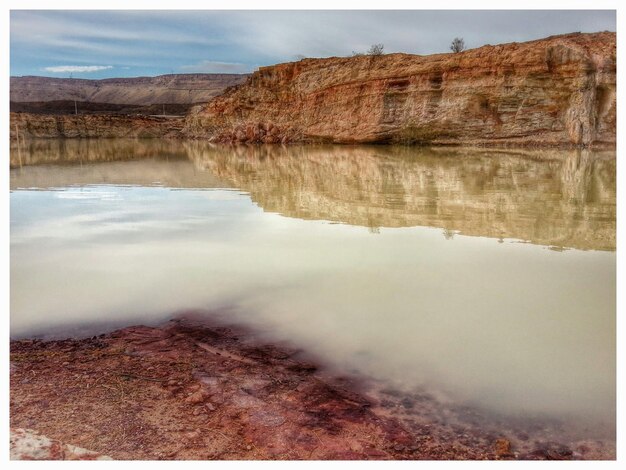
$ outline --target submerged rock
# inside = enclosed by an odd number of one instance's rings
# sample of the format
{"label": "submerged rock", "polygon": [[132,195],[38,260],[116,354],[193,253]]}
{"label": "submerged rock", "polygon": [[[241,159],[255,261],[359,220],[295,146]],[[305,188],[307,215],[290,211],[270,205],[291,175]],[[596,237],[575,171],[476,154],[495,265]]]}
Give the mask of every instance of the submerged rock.
{"label": "submerged rock", "polygon": [[[326,459],[438,459],[505,459],[608,458],[615,454],[611,443],[604,449],[592,441],[579,442],[575,456],[567,445],[532,435],[527,442],[513,441],[514,429],[503,429],[500,423],[481,418],[479,413],[458,412],[426,394],[389,390],[386,383],[379,393],[369,380],[334,377],[317,370],[317,365],[294,357],[293,348],[259,344],[248,330],[210,326],[182,318],[157,327],[134,326],[118,330],[97,339],[92,338],[34,342],[27,340],[11,342],[11,459],[19,459],[163,459],[255,459],[321,460]],[[99,452],[64,444],[72,441]],[[46,438],[53,434],[58,440]]]}
{"label": "submerged rock", "polygon": [[496,455],[500,458],[509,458],[513,456],[511,449],[511,443],[508,439],[502,438],[498,438],[495,443],[495,447]]}

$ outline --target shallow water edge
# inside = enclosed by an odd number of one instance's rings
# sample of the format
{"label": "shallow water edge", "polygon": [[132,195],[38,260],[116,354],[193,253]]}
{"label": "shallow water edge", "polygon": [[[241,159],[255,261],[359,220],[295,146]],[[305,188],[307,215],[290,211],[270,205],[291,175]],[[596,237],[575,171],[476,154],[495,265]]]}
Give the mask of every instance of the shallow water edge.
{"label": "shallow water edge", "polygon": [[189,314],[156,327],[135,326],[80,340],[71,339],[52,341],[23,340],[11,342],[11,426],[15,428],[35,428],[48,436],[117,459],[301,459],[310,460],[463,459],[532,460],[615,459],[614,445],[604,440],[573,440],[558,422],[500,420],[476,408],[448,404],[423,391],[407,394],[376,381],[354,375],[339,376],[319,367],[314,358],[285,341],[271,344],[259,339],[250,328],[198,319],[198,315]]}

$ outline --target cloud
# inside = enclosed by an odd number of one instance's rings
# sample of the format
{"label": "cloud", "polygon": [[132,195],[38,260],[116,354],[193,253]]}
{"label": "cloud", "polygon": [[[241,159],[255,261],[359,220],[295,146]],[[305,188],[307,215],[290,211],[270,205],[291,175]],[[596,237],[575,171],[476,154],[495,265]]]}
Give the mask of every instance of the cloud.
{"label": "cloud", "polygon": [[[43,40],[60,40],[70,38],[86,41],[90,40],[164,42],[179,44],[194,43],[205,45],[218,45],[222,42],[203,34],[183,32],[175,21],[197,21],[198,14],[180,16],[183,12],[169,11],[163,14],[156,11],[63,11],[31,11],[19,10],[11,12],[11,40],[26,43],[39,43]],[[93,26],[97,22],[97,29]]]}
{"label": "cloud", "polygon": [[230,73],[234,74],[239,73],[251,73],[256,67],[251,65],[233,62],[221,62],[217,61],[203,60],[196,64],[179,66],[179,69],[186,72],[207,73]]}
{"label": "cloud", "polygon": [[79,66],[63,65],[58,66],[52,66],[43,68],[44,71],[56,73],[88,73],[95,72],[103,70],[111,69],[114,67],[109,65],[105,66],[99,65]]}
{"label": "cloud", "polygon": [[[11,10],[10,18],[11,74],[28,75],[41,71],[43,67],[66,63],[87,66],[96,58],[101,63],[117,64],[111,74],[123,72],[122,66],[131,66],[135,73],[151,75],[173,71],[208,73],[247,73],[259,66],[294,60],[295,53],[313,57],[348,56],[353,51],[366,51],[371,44],[383,43],[387,52],[403,52],[421,54],[447,52],[451,40],[456,36],[463,37],[468,48],[478,47],[486,43],[494,44],[535,39],[551,35],[575,31],[615,30],[615,10],[524,10],[520,11],[508,10],[407,10],[315,10],[311,11],[289,10],[209,10],[193,11],[131,10],[115,11]],[[72,71],[48,67],[47,73],[59,73]]]}

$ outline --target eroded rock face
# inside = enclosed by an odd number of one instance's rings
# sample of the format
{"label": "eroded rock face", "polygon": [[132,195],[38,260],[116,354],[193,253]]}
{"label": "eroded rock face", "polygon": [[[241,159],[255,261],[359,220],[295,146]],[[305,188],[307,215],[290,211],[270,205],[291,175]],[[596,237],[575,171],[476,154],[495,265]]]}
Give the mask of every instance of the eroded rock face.
{"label": "eroded rock face", "polygon": [[120,137],[139,138],[174,137],[179,135],[183,122],[182,118],[168,118],[152,116],[140,116],[105,114],[53,115],[48,115],[25,113],[10,113],[10,138],[16,142],[18,134],[20,139],[41,138],[109,138]]}
{"label": "eroded rock face", "polygon": [[592,34],[569,34],[535,41],[494,46],[488,45],[461,53],[420,56],[405,54],[318,59],[309,59],[262,68],[249,77],[246,83],[230,90],[188,115],[184,131],[188,136],[208,138],[214,141],[275,143],[320,141],[341,143],[376,142],[451,144],[489,144],[573,146],[614,145],[616,124],[616,33],[603,32]]}

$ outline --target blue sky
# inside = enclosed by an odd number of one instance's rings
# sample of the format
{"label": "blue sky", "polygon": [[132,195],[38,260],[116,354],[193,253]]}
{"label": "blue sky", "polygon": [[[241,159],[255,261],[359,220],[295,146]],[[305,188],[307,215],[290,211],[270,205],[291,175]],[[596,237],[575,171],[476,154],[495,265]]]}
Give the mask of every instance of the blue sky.
{"label": "blue sky", "polygon": [[528,40],[575,31],[591,32],[616,29],[615,12],[610,10],[510,11],[413,10],[409,11],[185,11],[131,11],[75,11],[13,10],[10,14],[10,53],[11,75],[35,75],[90,78],[150,76],[168,73],[248,73],[260,66],[296,60],[301,56],[312,57],[344,56],[356,51],[364,51],[373,43],[384,43],[386,52],[404,52],[420,54],[447,52],[451,40],[457,36],[463,37],[468,48],[484,45]]}

